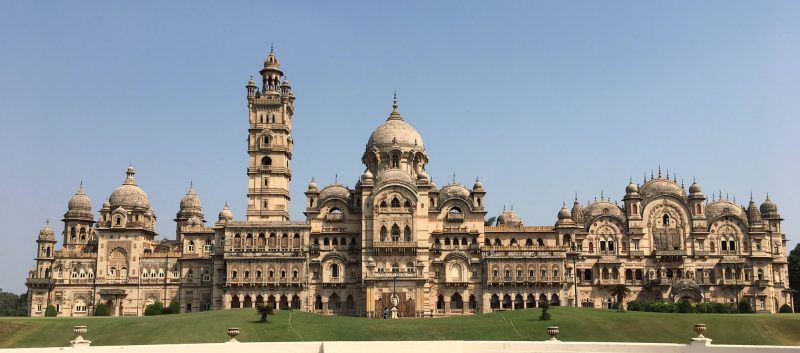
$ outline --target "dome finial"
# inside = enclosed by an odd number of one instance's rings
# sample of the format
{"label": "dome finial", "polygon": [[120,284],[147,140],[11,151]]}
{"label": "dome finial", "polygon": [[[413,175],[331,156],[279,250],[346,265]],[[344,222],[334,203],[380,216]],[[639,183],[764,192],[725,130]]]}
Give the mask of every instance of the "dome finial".
{"label": "dome finial", "polygon": [[129,165],[126,172],[126,178],[123,184],[124,185],[136,185],[136,182],[134,178],[135,172],[135,170],[133,166],[129,164]]}
{"label": "dome finial", "polygon": [[453,173],[452,178],[452,184],[455,184],[456,182],[456,175],[457,174]]}
{"label": "dome finial", "polygon": [[661,167],[659,163],[658,168],[658,178],[661,179],[662,177]]}
{"label": "dome finial", "polygon": [[398,103],[396,90],[394,91],[393,100],[393,107],[394,111],[396,111],[398,107]]}
{"label": "dome finial", "polygon": [[394,92],[393,101],[393,106],[392,104],[393,109],[388,119],[386,120],[400,120],[402,121],[403,119],[398,110],[398,103],[396,91]]}

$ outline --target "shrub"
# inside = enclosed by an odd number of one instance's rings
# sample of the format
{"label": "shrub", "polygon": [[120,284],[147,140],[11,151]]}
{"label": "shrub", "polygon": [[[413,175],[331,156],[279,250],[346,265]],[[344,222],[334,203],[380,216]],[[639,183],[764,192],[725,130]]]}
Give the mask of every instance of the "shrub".
{"label": "shrub", "polygon": [[272,304],[268,304],[258,303],[256,305],[256,309],[258,313],[260,316],[260,322],[267,322],[267,319],[268,315],[273,315],[273,309]]}
{"label": "shrub", "polygon": [[738,312],[741,313],[752,313],[753,311],[749,301],[747,300],[741,300],[738,305]]}
{"label": "shrub", "polygon": [[57,312],[55,306],[51,304],[48,304],[45,311],[45,316],[48,317],[55,317],[57,316]]}
{"label": "shrub", "polygon": [[793,311],[791,307],[787,304],[784,304],[780,307],[779,312],[780,313],[792,313]]}
{"label": "shrub", "polygon": [[110,316],[110,312],[108,306],[104,303],[99,303],[95,308],[94,316]]}
{"label": "shrub", "polygon": [[549,312],[550,304],[549,302],[545,300],[540,303],[540,307],[542,310],[541,316],[540,314],[539,319],[540,320],[544,321],[551,320],[551,315]]}
{"label": "shrub", "polygon": [[164,311],[165,314],[179,314],[181,309],[180,304],[178,301],[174,300],[172,301],[171,301],[169,305]]}
{"label": "shrub", "polygon": [[632,311],[642,311],[642,305],[640,301],[632,301],[628,303],[628,307],[627,310]]}
{"label": "shrub", "polygon": [[680,313],[691,313],[694,311],[691,304],[688,300],[684,299],[677,303],[677,312]]}
{"label": "shrub", "polygon": [[155,301],[153,304],[147,305],[144,311],[144,315],[146,316],[150,316],[161,315],[166,313],[164,309],[163,304],[159,301]]}

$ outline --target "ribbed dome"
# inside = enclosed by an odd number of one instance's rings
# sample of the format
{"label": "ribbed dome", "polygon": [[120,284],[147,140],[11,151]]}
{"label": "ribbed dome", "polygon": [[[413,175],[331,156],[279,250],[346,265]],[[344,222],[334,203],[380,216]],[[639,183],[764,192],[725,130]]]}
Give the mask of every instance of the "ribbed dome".
{"label": "ribbed dome", "polygon": [[765,200],[761,205],[760,208],[761,213],[764,218],[777,218],[779,217],[777,204],[770,199],[768,195]]}
{"label": "ribbed dome", "polygon": [[695,181],[693,181],[689,188],[689,193],[694,195],[698,195],[702,193],[701,185]]}
{"label": "ribbed dome", "polygon": [[273,68],[277,69],[280,68],[280,64],[274,53],[274,52],[271,48],[270,52],[264,62],[264,67],[267,68]]}
{"label": "ribbed dome", "polygon": [[81,184],[76,192],[71,198],[68,203],[68,209],[71,210],[87,211],[91,212],[91,201],[85,193],[82,183]]}
{"label": "ribbed dome", "polygon": [[684,196],[684,191],[678,184],[671,180],[667,179],[655,179],[645,183],[645,184],[640,187],[639,192],[641,194],[645,197],[654,197],[662,195]]}
{"label": "ribbed dome", "polygon": [[350,200],[350,191],[345,187],[340,184],[334,184],[326,187],[321,190],[319,198],[321,200],[325,200],[331,198],[339,198],[345,200]]}
{"label": "ribbed dome", "polygon": [[150,208],[149,198],[143,190],[138,187],[134,178],[135,171],[133,167],[129,165],[127,172],[127,176],[122,186],[119,187],[112,192],[109,198],[109,202],[112,209],[115,209],[121,206],[127,209],[132,210],[138,209],[145,210]]}
{"label": "ribbed dome", "polygon": [[318,189],[318,187],[316,183],[314,178],[312,178],[308,185],[308,190],[310,191],[314,191]]}
{"label": "ribbed dome", "polygon": [[516,226],[521,226],[522,222],[521,218],[512,210],[504,210],[497,218],[497,225]]}
{"label": "ribbed dome", "polygon": [[585,222],[585,217],[583,208],[579,202],[578,203],[577,196],[576,195],[576,200],[575,198],[571,212],[571,213],[573,221],[577,223],[581,223]]}
{"label": "ribbed dome", "polygon": [[233,214],[231,210],[229,208],[227,202],[224,207],[219,213],[218,217],[220,222],[221,221],[229,221],[233,220]]}
{"label": "ribbed dome", "polygon": [[587,206],[584,210],[584,214],[587,221],[590,221],[597,217],[602,216],[611,216],[623,220],[625,219],[624,215],[621,209],[615,204],[609,201],[595,201]]}
{"label": "ribbed dome", "polygon": [[626,186],[626,194],[634,194],[639,192],[639,188],[638,184],[637,184],[632,181]]}
{"label": "ribbed dome", "polygon": [[50,226],[48,221],[42,229],[40,230],[38,238],[41,240],[54,240],[55,238],[55,234],[53,230]]}
{"label": "ribbed dome", "polygon": [[416,147],[420,149],[424,148],[423,140],[414,127],[404,121],[397,109],[397,101],[396,97],[393,106],[393,110],[386,122],[377,127],[373,132],[370,137],[367,144],[367,150],[374,146],[380,149],[393,146],[404,147]]}
{"label": "ribbed dome", "polygon": [[557,216],[559,221],[560,220],[571,220],[572,216],[571,213],[564,203],[559,211]]}
{"label": "ribbed dome", "polygon": [[463,198],[468,200],[470,197],[470,190],[464,186],[456,183],[452,183],[445,186],[441,189],[439,193],[440,205],[445,201],[452,198]]}
{"label": "ribbed dome", "polygon": [[196,194],[192,186],[190,186],[185,196],[181,199],[180,204],[180,210],[201,210],[201,202],[199,198]]}
{"label": "ribbed dome", "polygon": [[730,201],[726,200],[718,200],[709,204],[706,208],[706,213],[707,219],[711,222],[722,216],[735,216],[746,222],[747,222],[749,217],[746,215],[746,211],[739,205]]}
{"label": "ribbed dome", "polygon": [[482,183],[480,182],[479,178],[476,178],[475,184],[473,186],[473,191],[478,192],[482,192],[484,191]]}

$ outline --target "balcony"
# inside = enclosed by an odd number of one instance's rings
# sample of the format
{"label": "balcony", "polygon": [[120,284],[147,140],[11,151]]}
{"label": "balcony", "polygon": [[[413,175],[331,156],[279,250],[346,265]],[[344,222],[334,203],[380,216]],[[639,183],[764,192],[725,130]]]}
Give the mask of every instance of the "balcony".
{"label": "balcony", "polygon": [[765,288],[769,286],[769,282],[770,281],[761,279],[762,280],[758,280],[754,281],[756,285],[760,288]]}
{"label": "balcony", "polygon": [[460,213],[448,213],[446,217],[446,220],[450,222],[463,222],[464,220],[464,215]]}
{"label": "balcony", "polygon": [[325,217],[326,221],[331,222],[341,222],[344,218],[342,213],[328,213]]}
{"label": "balcony", "polygon": [[380,248],[413,248],[417,247],[417,241],[403,241],[397,240],[399,241],[379,241],[373,242],[373,247]]}
{"label": "balcony", "polygon": [[695,250],[694,253],[695,256],[708,256],[710,255],[710,251],[704,250]]}
{"label": "balcony", "polygon": [[628,252],[629,257],[643,257],[645,256],[645,252],[640,250],[632,250]]}

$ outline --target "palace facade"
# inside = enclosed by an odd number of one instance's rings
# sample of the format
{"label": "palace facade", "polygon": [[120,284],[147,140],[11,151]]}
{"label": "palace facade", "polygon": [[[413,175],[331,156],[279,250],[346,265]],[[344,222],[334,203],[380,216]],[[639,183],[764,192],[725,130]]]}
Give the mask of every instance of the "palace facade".
{"label": "palace facade", "polygon": [[47,305],[54,305],[61,316],[90,316],[99,302],[107,305],[114,316],[142,315],[149,303],[178,301],[183,312],[252,307],[263,301],[280,310],[294,309],[325,314],[381,317],[396,292],[400,317],[472,314],[535,307],[546,300],[558,306],[611,307],[610,285],[624,284],[633,292],[627,300],[650,298],[734,303],[747,299],[758,312],[776,312],[781,305],[792,302],[788,282],[786,240],[777,206],[769,197],[758,207],[751,198],[746,206],[713,195],[709,201],[696,181],[688,189],[660,171],[639,183],[630,182],[620,203],[604,198],[559,209],[553,225],[527,225],[511,210],[504,210],[494,225],[486,225],[486,192],[478,179],[471,188],[454,181],[439,188],[425,172],[429,159],[422,137],[399,113],[396,98],[391,114],[369,137],[362,158],[366,170],[352,187],[337,182],[320,188],[312,179],[305,193],[305,221],[291,221],[289,215],[294,94],[273,51],[264,61],[260,86],[251,79],[245,87],[249,114],[246,218],[237,220],[225,204],[214,223],[206,219],[197,192],[190,186],[175,217],[175,239],[155,240],[157,218],[146,193],[136,184],[134,167],[129,167],[123,182],[100,207],[97,217],[82,185],[70,200],[63,218],[62,246],[57,250],[56,233],[48,224],[38,233],[35,263],[26,281],[31,316],[43,316]]}

